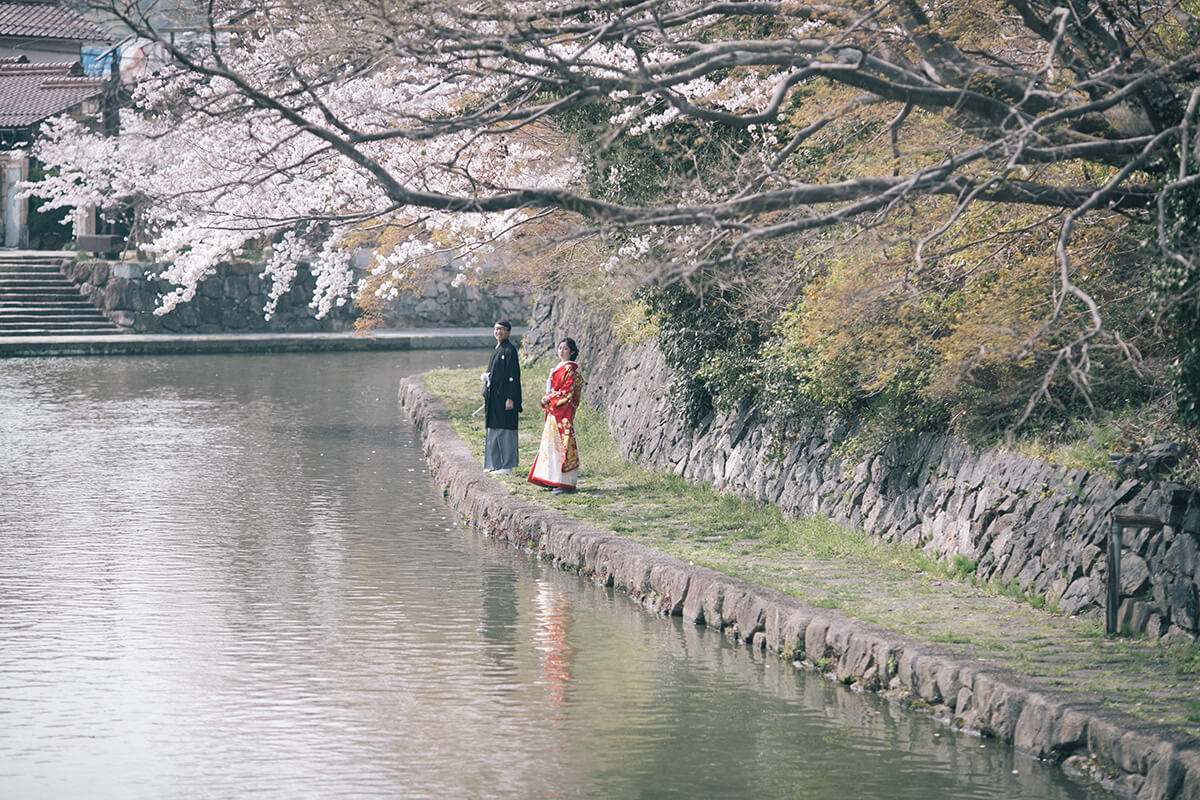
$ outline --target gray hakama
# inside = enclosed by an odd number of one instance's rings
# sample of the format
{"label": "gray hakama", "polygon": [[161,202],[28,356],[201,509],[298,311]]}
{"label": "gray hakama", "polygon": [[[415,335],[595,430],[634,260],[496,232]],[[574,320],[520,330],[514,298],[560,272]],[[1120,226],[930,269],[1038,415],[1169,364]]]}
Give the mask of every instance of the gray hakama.
{"label": "gray hakama", "polygon": [[500,469],[514,469],[518,464],[518,441],[517,430],[504,428],[487,428],[486,433],[484,463],[484,468],[489,471]]}

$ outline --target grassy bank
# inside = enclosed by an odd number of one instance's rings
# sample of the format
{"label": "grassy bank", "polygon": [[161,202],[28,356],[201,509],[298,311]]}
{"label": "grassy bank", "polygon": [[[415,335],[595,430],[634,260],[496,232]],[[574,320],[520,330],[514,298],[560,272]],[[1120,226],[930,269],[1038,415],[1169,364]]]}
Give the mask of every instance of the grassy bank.
{"label": "grassy bank", "polygon": [[[1105,639],[1100,618],[1075,619],[1058,614],[1039,601],[1003,587],[975,584],[969,563],[938,561],[911,547],[888,544],[824,518],[786,520],[777,508],[718,493],[669,474],[645,469],[622,458],[600,415],[586,406],[575,419],[582,461],[579,491],[557,496],[526,482],[524,474],[495,477],[513,494],[688,561],[783,591],[813,606],[825,607],[1016,670],[1065,691],[1090,691],[1105,697],[1111,704],[1148,719],[1176,724],[1193,736],[1200,736],[1200,649],[1190,645],[1163,646],[1137,639]],[[479,408],[479,370],[437,370],[424,376],[425,385],[446,403],[455,429],[482,460],[485,422]],[[550,365],[527,367],[523,374],[525,394],[519,441],[523,470],[528,470],[540,437],[542,418],[538,403]]]}

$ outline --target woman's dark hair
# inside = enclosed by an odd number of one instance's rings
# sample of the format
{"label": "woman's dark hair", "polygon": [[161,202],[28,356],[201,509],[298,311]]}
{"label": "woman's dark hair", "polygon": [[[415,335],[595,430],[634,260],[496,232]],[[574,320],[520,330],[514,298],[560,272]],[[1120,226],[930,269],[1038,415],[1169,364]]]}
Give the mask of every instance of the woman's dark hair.
{"label": "woman's dark hair", "polygon": [[565,343],[570,351],[570,359],[573,361],[577,359],[579,351],[579,348],[573,339],[568,337],[561,340],[559,344],[563,344]]}

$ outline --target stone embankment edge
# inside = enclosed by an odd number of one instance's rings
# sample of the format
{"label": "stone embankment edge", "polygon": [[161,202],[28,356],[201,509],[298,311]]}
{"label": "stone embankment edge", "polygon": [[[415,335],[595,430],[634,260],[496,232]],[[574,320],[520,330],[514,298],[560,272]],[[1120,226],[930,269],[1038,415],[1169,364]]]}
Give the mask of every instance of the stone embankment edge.
{"label": "stone embankment edge", "polygon": [[445,349],[482,349],[494,347],[494,340],[490,333],[381,333],[362,335],[346,333],[167,334],[132,334],[57,336],[22,336],[0,337],[0,358],[13,357],[156,355],[288,353],[360,351],[364,352]]}
{"label": "stone embankment edge", "polygon": [[652,611],[723,631],[733,641],[776,653],[798,665],[815,668],[834,680],[868,691],[885,691],[959,729],[1002,740],[1024,753],[1085,770],[1118,792],[1146,800],[1200,800],[1200,745],[1181,733],[1104,707],[1098,698],[1051,691],[1016,673],[953,654],[937,646],[823,609],[811,607],[789,595],[686,562],[515,497],[490,477],[453,429],[443,403],[424,387],[419,376],[402,379],[398,400],[418,427],[431,473],[451,506],[463,516],[471,529],[552,560],[555,565],[625,593]]}

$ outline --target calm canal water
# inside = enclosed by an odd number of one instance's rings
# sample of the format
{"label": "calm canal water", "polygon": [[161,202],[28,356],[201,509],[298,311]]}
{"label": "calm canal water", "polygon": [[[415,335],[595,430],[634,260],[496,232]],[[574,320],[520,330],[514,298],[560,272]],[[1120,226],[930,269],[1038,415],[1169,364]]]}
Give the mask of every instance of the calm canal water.
{"label": "calm canal water", "polygon": [[395,403],[399,377],[439,365],[481,367],[487,352],[0,360],[0,798],[733,798],[1098,798],[1051,768],[986,741],[954,735],[928,721],[725,643],[720,635],[648,614],[628,600],[464,530],[431,483],[414,431]]}

